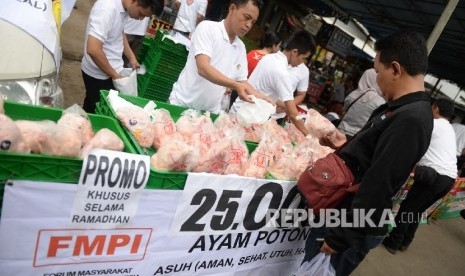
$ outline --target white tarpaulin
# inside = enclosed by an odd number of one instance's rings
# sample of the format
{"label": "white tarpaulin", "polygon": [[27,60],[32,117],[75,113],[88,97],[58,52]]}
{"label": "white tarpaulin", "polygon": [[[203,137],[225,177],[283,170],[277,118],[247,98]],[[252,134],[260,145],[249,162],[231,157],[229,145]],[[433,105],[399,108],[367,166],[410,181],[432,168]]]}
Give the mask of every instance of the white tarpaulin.
{"label": "white tarpaulin", "polygon": [[[194,228],[204,222],[213,225],[213,230],[226,224],[229,219],[237,223],[243,221],[243,217],[239,212],[246,203],[246,209],[253,209],[253,201],[260,206],[268,206],[272,202],[280,202],[290,194],[282,183],[266,184],[271,182],[260,179],[246,183],[255,187],[253,199],[240,196],[248,192],[239,185],[232,189],[229,183],[225,188],[197,185],[198,190],[192,189],[183,197],[193,195],[187,200],[194,212],[187,218],[179,218],[182,225],[186,225],[192,230],[190,235],[179,235],[169,229],[173,222],[177,208],[182,208],[183,191],[157,190],[146,190],[142,193],[135,216],[130,225],[115,229],[104,229],[97,227],[90,229],[78,229],[71,227],[69,219],[78,185],[54,183],[17,181],[6,185],[0,227],[0,275],[39,275],[43,276],[58,275],[237,275],[292,275],[297,269],[303,257],[305,240],[309,233],[310,228],[261,228],[253,223],[254,231],[244,230],[240,232],[219,231],[204,233]],[[212,215],[205,211],[206,200],[197,204],[195,197],[202,197],[206,194],[217,197],[208,203],[217,211]],[[200,177],[189,181],[213,180],[211,176],[207,178]],[[257,213],[251,221],[260,221],[260,217]],[[214,223],[214,216],[225,218]],[[229,177],[221,176],[212,176],[221,180]]]}

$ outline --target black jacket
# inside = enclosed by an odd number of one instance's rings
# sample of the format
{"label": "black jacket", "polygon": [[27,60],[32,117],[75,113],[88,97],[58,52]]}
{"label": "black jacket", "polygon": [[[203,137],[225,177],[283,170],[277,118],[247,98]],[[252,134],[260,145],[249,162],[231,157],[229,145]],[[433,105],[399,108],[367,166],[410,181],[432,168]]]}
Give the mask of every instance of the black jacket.
{"label": "black jacket", "polygon": [[[373,222],[378,225],[379,221],[384,210],[392,208],[392,198],[401,187],[406,180],[416,164],[428,149],[433,128],[433,118],[430,101],[430,96],[424,92],[415,92],[406,95],[396,100],[386,103],[375,110],[364,127],[340,150],[339,154],[354,174],[356,182],[360,183],[360,188],[349,203],[349,212],[354,209],[363,209],[367,212],[371,209],[376,209],[372,218]],[[386,235],[389,226],[385,225],[381,227],[344,228],[340,227],[331,229],[325,239],[328,245],[333,249],[339,252],[361,241],[367,235]]]}

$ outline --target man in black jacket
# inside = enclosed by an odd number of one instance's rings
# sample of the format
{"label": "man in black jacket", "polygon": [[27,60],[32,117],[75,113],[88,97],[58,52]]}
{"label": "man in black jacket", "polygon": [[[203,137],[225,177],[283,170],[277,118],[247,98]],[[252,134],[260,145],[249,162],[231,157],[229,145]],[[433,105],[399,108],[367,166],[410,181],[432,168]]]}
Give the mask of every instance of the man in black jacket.
{"label": "man in black jacket", "polygon": [[357,224],[357,214],[373,212],[370,218],[374,225],[365,224],[365,226],[351,227],[313,228],[306,242],[306,254],[303,262],[309,261],[320,252],[331,255],[331,262],[337,275],[349,275],[358,265],[369,251],[381,243],[388,231],[385,214],[392,208],[392,198],[408,177],[414,166],[426,152],[430,142],[433,125],[433,119],[429,95],[424,92],[424,76],[428,65],[426,44],[424,38],[415,32],[399,31],[377,41],[375,45],[376,53],[374,67],[377,73],[377,82],[384,96],[388,102],[375,110],[366,124],[339,152],[339,156],[343,159],[354,175],[356,182],[360,183],[358,191],[351,198],[347,198],[340,208],[347,209],[346,221]]}

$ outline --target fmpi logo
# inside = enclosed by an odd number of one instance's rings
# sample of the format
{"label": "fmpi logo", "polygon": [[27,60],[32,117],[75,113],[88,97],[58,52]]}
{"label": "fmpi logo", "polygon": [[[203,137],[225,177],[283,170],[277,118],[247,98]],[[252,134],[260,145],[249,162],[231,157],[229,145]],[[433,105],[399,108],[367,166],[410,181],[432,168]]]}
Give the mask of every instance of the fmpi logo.
{"label": "fmpi logo", "polygon": [[125,228],[123,229],[102,230],[92,229],[44,229],[39,231],[35,251],[33,265],[35,267],[70,264],[89,263],[99,263],[143,260],[151,237],[152,232],[152,228]]}

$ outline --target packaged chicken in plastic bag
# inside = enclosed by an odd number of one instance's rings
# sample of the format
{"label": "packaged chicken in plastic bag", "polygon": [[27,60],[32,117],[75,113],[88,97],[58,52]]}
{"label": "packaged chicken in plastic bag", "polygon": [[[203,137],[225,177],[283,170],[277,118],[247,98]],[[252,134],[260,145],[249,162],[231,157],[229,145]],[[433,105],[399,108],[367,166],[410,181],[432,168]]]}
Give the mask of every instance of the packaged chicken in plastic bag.
{"label": "packaged chicken in plastic bag", "polygon": [[297,129],[295,125],[291,123],[287,123],[284,128],[284,129],[288,134],[289,137],[292,142],[298,144],[304,141],[305,140],[305,136],[304,135],[301,131]]}
{"label": "packaged chicken in plastic bag", "polygon": [[57,122],[58,127],[67,127],[78,130],[80,134],[81,138],[82,146],[88,142],[94,135],[93,129],[89,119],[86,113],[79,105],[75,104],[63,111],[61,118]]}
{"label": "packaged chicken in plastic bag", "polygon": [[165,142],[151,158],[151,166],[156,169],[164,171],[190,171],[193,165],[193,160],[197,160],[199,158],[198,151],[196,148],[186,143],[180,133],[175,133],[169,140]]}
{"label": "packaged chicken in plastic bag", "polygon": [[140,146],[145,148],[150,147],[153,145],[154,136],[152,123],[149,115],[143,108],[136,106],[122,107],[115,111],[118,118],[122,123],[130,132],[134,137],[137,142]]}
{"label": "packaged chicken in plastic bag", "polygon": [[91,140],[81,149],[80,156],[83,157],[87,156],[92,149],[103,149],[117,151],[122,151],[124,148],[124,144],[122,140],[112,131],[106,128],[104,128],[99,130]]}
{"label": "packaged chicken in plastic bag", "polygon": [[276,148],[280,143],[276,141],[265,135],[264,136],[256,149],[252,153],[248,161],[246,169],[244,173],[244,177],[245,176],[263,179],[265,175],[270,163],[274,156]]}
{"label": "packaged chicken in plastic bag", "polygon": [[263,129],[264,135],[266,135],[278,140],[280,143],[287,144],[291,142],[288,133],[284,130],[285,129],[276,123],[278,122],[274,119],[270,119],[264,124]]}
{"label": "packaged chicken in plastic bag", "polygon": [[91,140],[94,135],[92,126],[86,112],[79,106],[76,104],[64,110],[64,111],[57,123],[57,129],[55,137],[58,143],[55,149],[54,155],[69,157],[78,157],[81,149],[85,144]]}
{"label": "packaged chicken in plastic bag", "polygon": [[200,149],[200,153],[199,158],[195,160],[195,164],[191,171],[198,172],[205,172],[217,174],[222,174],[226,170],[228,158],[229,153],[227,149],[230,147],[231,141],[227,140],[220,140],[221,135],[217,132],[213,133],[209,133],[210,137],[209,144],[204,140],[196,140],[196,145],[194,144],[193,146]]}
{"label": "packaged chicken in plastic bag", "polygon": [[280,151],[276,153],[267,171],[267,175],[271,178],[282,180],[292,181],[297,179],[296,173],[294,169],[295,158],[296,158],[292,144],[286,144],[282,146]]}
{"label": "packaged chicken in plastic bag", "polygon": [[220,129],[226,129],[234,127],[237,123],[234,119],[234,115],[230,115],[223,111],[220,111],[220,112],[217,118],[214,123],[215,128]]}
{"label": "packaged chicken in plastic bag", "polygon": [[19,152],[28,153],[30,152],[30,148],[24,140],[22,135],[19,129],[13,120],[4,114],[0,114],[0,151],[13,152]]}
{"label": "packaged chicken in plastic bag", "polygon": [[323,116],[317,111],[313,109],[309,109],[306,116],[305,117],[305,126],[311,135],[319,139],[326,136],[331,136],[335,135],[335,131],[336,129],[335,127],[328,119]]}
{"label": "packaged chicken in plastic bag", "polygon": [[230,141],[230,146],[226,149],[227,153],[227,167],[224,172],[224,174],[232,174],[243,175],[247,167],[247,163],[249,158],[248,148],[244,141],[244,132],[242,128],[238,125],[230,129],[225,132],[226,139]]}
{"label": "packaged chicken in plastic bag", "polygon": [[152,112],[152,117],[153,115],[152,121],[154,133],[154,140],[153,145],[156,149],[162,146],[165,141],[170,139],[170,138],[176,131],[176,125],[170,115],[169,111],[165,109],[157,109]]}
{"label": "packaged chicken in plastic bag", "polygon": [[212,121],[210,117],[209,111],[202,115],[200,112],[191,109],[184,111],[181,115],[181,117],[177,120],[176,125],[177,132],[181,134],[184,138],[184,139],[190,143],[198,139],[204,140],[208,146],[209,143],[211,143],[211,138],[210,134],[214,132],[215,128]]}
{"label": "packaged chicken in plastic bag", "polygon": [[53,121],[49,120],[37,121],[22,120],[18,120],[14,122],[20,131],[25,142],[33,153],[51,155],[57,155],[59,152],[61,147],[60,142],[57,137],[57,124]]}

